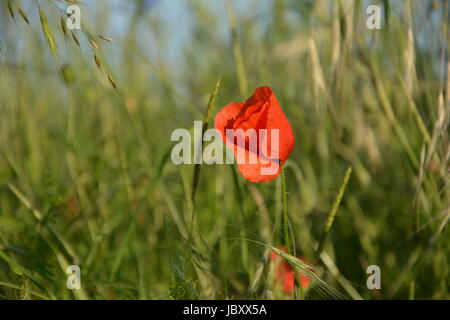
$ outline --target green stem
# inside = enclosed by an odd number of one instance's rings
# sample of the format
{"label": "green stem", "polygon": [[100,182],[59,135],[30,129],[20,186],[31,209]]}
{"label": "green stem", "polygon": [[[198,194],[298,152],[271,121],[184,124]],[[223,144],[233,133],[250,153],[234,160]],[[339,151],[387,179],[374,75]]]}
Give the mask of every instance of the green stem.
{"label": "green stem", "polygon": [[[293,245],[295,240],[290,236],[288,211],[287,210],[287,197],[286,178],[284,170],[282,168],[281,172],[282,186],[282,221],[284,236],[284,244],[288,254],[295,256],[295,252],[293,252],[291,244]],[[300,273],[295,272],[294,279],[294,296],[296,300],[299,299],[304,300],[304,294],[303,289],[301,285]]]}
{"label": "green stem", "polygon": [[283,169],[281,170],[282,188],[282,215],[283,213],[282,219],[283,223],[282,223],[284,234],[284,242],[286,249],[290,255],[291,253],[292,255],[291,249],[291,245],[289,239],[289,225],[287,209],[286,184],[286,179],[285,174]]}

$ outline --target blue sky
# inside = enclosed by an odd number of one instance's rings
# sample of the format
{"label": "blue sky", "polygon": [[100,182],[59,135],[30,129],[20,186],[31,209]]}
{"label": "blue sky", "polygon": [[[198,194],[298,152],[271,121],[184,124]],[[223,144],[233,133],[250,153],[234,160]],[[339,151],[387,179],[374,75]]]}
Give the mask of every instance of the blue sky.
{"label": "blue sky", "polygon": [[[159,51],[163,53],[165,57],[174,60],[178,60],[179,49],[188,44],[192,25],[196,21],[191,21],[188,11],[187,5],[189,1],[193,2],[196,0],[145,0],[149,4],[145,13],[147,15],[156,17],[162,22],[163,34],[164,38],[168,39],[164,48],[159,48]],[[108,5],[110,23],[109,36],[121,39],[123,35],[127,30],[130,18],[134,12],[134,6],[133,1],[113,0],[97,0],[94,2],[85,2],[85,8],[91,12],[90,16],[94,16],[95,13]],[[220,27],[218,37],[229,37],[228,20],[226,6],[226,0],[208,0],[199,2],[207,5]],[[249,0],[245,1],[233,1],[234,8],[237,15],[262,12],[270,10],[272,1],[270,0]],[[140,28],[141,31],[149,23],[142,22]]]}

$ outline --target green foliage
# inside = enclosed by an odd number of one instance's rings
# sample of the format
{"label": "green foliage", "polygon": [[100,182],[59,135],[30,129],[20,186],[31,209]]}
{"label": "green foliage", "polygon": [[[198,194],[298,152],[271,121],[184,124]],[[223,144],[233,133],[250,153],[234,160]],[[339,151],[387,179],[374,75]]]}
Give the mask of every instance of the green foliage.
{"label": "green foliage", "polygon": [[[246,1],[246,11],[235,1],[178,1],[190,21],[189,36],[173,48],[177,40],[169,29],[181,17],[165,16],[156,6],[153,13],[127,2],[119,12],[131,18],[111,26],[116,18],[108,1],[98,1],[98,8],[82,4],[82,30],[67,30],[60,25],[66,19],[65,6],[74,1],[0,1],[0,299],[149,299],[256,298],[449,299],[450,221],[449,142],[450,88],[448,55],[450,2],[446,1],[374,1],[382,6],[385,21],[381,30],[366,29],[365,1],[288,0]],[[271,85],[293,128],[296,140],[293,152],[283,169],[286,178],[258,184],[245,181],[231,165],[174,165],[170,158],[172,130],[192,127],[194,120],[209,119],[210,127],[219,108],[233,101],[242,101],[261,85]],[[276,287],[270,253],[274,249],[298,272],[306,273],[314,280],[311,289],[289,296]],[[373,264],[381,266],[382,290],[366,289],[366,267]],[[73,263],[81,267],[82,290],[68,290],[66,268]],[[278,249],[289,242],[289,255]],[[295,256],[315,263],[308,267]]]}

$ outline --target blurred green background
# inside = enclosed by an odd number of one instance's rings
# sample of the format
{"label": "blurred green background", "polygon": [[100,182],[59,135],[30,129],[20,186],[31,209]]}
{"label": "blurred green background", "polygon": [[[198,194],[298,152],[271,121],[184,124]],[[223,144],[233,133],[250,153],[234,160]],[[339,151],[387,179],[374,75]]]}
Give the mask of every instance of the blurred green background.
{"label": "blurred green background", "polygon": [[[293,299],[276,286],[266,244],[283,247],[283,237],[275,226],[283,207],[281,179],[256,184],[243,180],[234,165],[202,165],[194,202],[190,199],[195,183],[193,165],[174,166],[170,159],[172,131],[177,128],[192,128],[194,120],[202,120],[219,77],[222,81],[211,107],[212,117],[227,103],[243,101],[259,86],[270,84],[291,124],[297,141],[285,168],[287,187],[286,201],[296,255],[313,262],[318,241],[323,238],[325,223],[348,167],[353,169],[315,272],[322,281],[314,281],[302,297],[308,299],[449,299],[450,230],[449,143],[450,87],[449,40],[450,1],[397,1],[253,0],[99,1],[1,0],[0,5],[0,299],[205,299]],[[82,30],[66,30],[66,6],[76,3],[81,6]],[[382,30],[369,30],[366,26],[368,4],[380,5],[382,16]],[[66,289],[66,267],[73,264],[80,265],[82,290]],[[370,264],[381,267],[381,290],[368,290],[366,269]]]}

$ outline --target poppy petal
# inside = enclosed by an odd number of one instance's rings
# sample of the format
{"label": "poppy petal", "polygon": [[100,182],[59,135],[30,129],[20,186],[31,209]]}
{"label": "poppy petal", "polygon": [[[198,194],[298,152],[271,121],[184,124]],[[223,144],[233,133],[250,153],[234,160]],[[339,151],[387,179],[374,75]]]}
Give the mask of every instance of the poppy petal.
{"label": "poppy petal", "polygon": [[[228,148],[232,150],[238,163],[238,168],[245,179],[254,182],[269,181],[277,177],[280,173],[281,167],[290,155],[294,145],[294,138],[290,124],[279,105],[275,95],[270,87],[266,86],[256,89],[253,95],[244,103],[231,103],[224,107],[217,115],[215,121],[215,127],[220,133]],[[249,146],[251,138],[250,130],[255,130],[257,143],[256,147]],[[233,130],[233,134],[231,138],[226,134],[229,129]],[[239,136],[244,131],[245,137]],[[253,157],[256,161],[249,161]]]}

